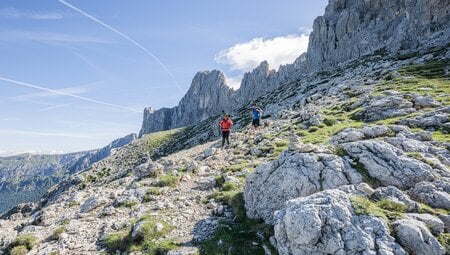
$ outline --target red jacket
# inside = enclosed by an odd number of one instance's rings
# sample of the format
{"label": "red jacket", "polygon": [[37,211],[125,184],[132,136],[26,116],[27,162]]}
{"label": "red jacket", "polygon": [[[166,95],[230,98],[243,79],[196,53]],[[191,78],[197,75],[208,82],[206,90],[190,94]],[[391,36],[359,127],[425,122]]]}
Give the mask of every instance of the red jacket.
{"label": "red jacket", "polygon": [[229,118],[227,119],[222,119],[219,124],[222,131],[229,131],[231,128],[233,124],[233,121]]}

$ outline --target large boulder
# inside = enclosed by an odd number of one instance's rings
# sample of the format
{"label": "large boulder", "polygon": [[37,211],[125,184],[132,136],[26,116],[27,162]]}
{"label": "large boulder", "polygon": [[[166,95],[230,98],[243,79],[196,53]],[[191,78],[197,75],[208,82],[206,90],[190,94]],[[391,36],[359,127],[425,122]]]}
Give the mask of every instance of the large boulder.
{"label": "large boulder", "polygon": [[383,187],[377,188],[371,196],[372,199],[377,200],[388,199],[397,203],[398,203],[402,204],[406,206],[406,210],[410,212],[417,211],[419,210],[420,206],[417,202],[413,201],[408,195],[404,193],[400,190],[395,187],[391,186],[387,186],[389,187]]}
{"label": "large boulder", "polygon": [[290,153],[284,152],[277,160],[258,166],[253,174],[249,175],[247,179],[244,193],[245,205],[248,217],[253,218],[262,218],[266,223],[273,224],[273,213],[277,210],[282,209],[287,201],[294,198],[307,196],[322,190],[336,188],[347,184],[360,183],[362,179],[361,175],[346,162],[342,158],[332,154],[318,153]]}
{"label": "large boulder", "polygon": [[422,222],[416,220],[410,219],[403,219],[397,221],[393,224],[396,235],[399,242],[406,250],[412,254],[423,255],[441,255],[445,254],[445,250],[440,244],[436,238],[431,234],[426,225]]}
{"label": "large boulder", "polygon": [[411,196],[412,196],[421,201],[433,207],[443,208],[446,209],[450,209],[450,183],[443,180],[433,182],[421,182],[416,185],[410,192]]}
{"label": "large boulder", "polygon": [[368,140],[364,141],[360,141],[343,144],[343,147],[351,157],[356,158],[364,167],[370,176],[380,181],[383,185],[387,186],[391,185],[403,190],[411,188],[417,183],[421,181],[427,180],[429,181],[434,179],[433,170],[429,165],[415,159],[406,156],[400,150],[385,142],[374,140]]}
{"label": "large boulder", "polygon": [[291,200],[286,203],[286,208],[281,210],[276,213],[276,224],[274,228],[275,232],[276,245],[280,255],[339,254],[407,254],[389,233],[389,229],[386,223],[380,218],[364,215],[356,215],[354,211],[348,195],[344,192],[339,190],[327,190],[310,196]]}
{"label": "large boulder", "polygon": [[375,97],[367,103],[362,110],[355,113],[354,118],[360,119],[364,121],[369,122],[391,118],[406,115],[415,111],[412,103],[401,96],[393,95],[391,96],[381,96]]}

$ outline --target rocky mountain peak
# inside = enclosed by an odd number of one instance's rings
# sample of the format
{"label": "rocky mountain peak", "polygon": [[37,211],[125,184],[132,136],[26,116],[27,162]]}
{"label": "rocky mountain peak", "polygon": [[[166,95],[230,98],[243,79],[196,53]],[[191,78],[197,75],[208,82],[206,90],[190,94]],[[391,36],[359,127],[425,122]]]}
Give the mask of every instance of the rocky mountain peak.
{"label": "rocky mountain peak", "polygon": [[[430,47],[429,43],[446,44],[450,35],[449,13],[450,7],[447,0],[413,1],[367,0],[363,1],[355,0],[330,0],[324,15],[315,19],[308,49],[308,71],[321,70],[337,66],[347,61],[353,60],[381,49],[387,54],[416,51],[423,47]],[[432,40],[427,40],[430,36],[434,36]]]}

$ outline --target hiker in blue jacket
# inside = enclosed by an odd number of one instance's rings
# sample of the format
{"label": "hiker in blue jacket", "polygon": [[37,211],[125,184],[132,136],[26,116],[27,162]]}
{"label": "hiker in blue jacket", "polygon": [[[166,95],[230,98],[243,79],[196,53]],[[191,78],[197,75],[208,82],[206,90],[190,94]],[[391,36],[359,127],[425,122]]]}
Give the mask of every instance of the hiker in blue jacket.
{"label": "hiker in blue jacket", "polygon": [[260,120],[262,112],[263,112],[261,108],[257,107],[257,105],[255,102],[252,106],[252,112],[253,116],[252,125],[254,131],[258,130],[257,129],[260,125]]}

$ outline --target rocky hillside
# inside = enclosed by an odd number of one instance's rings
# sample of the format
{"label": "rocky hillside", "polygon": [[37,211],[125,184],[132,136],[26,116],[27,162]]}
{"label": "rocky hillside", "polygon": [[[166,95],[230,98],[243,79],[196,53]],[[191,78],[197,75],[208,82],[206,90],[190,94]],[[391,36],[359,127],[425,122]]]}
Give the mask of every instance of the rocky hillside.
{"label": "rocky hillside", "polygon": [[[0,245],[4,254],[297,254],[416,254],[421,255],[448,254],[450,250],[450,119],[450,40],[447,31],[450,18],[439,18],[448,25],[422,31],[416,39],[427,43],[405,52],[407,46],[390,51],[375,49],[335,66],[328,67],[312,73],[306,72],[310,55],[316,48],[312,46],[291,65],[282,68],[277,72],[254,72],[265,74],[273,90],[255,99],[265,110],[264,127],[254,133],[249,126],[248,102],[232,111],[232,117],[236,122],[231,138],[232,144],[229,148],[219,149],[217,122],[220,115],[205,116],[196,124],[183,128],[147,134],[120,149],[112,155],[51,189],[40,204],[21,205],[8,212],[0,222]],[[352,10],[362,11],[357,17],[365,17],[366,10],[356,6],[372,6],[373,13],[362,20],[384,24],[386,28],[397,25],[393,22],[383,22],[379,14],[384,8],[374,8],[385,1],[347,1],[331,0],[324,17],[326,24],[331,24],[334,18]],[[421,12],[432,13],[438,0],[421,5],[421,1],[398,1],[398,13],[404,28],[419,22],[408,18],[415,9],[411,6],[422,6]],[[346,36],[356,38],[376,26],[365,26],[363,21],[356,30]],[[330,61],[325,53],[323,62]]]}
{"label": "rocky hillside", "polygon": [[48,189],[52,186],[71,175],[87,168],[94,163],[106,158],[112,154],[114,150],[123,146],[136,139],[136,134],[131,134],[125,137],[117,139],[101,149],[89,151],[56,155],[38,155],[26,154],[15,156],[0,158],[0,214],[11,208],[19,203],[30,202],[37,202]]}

